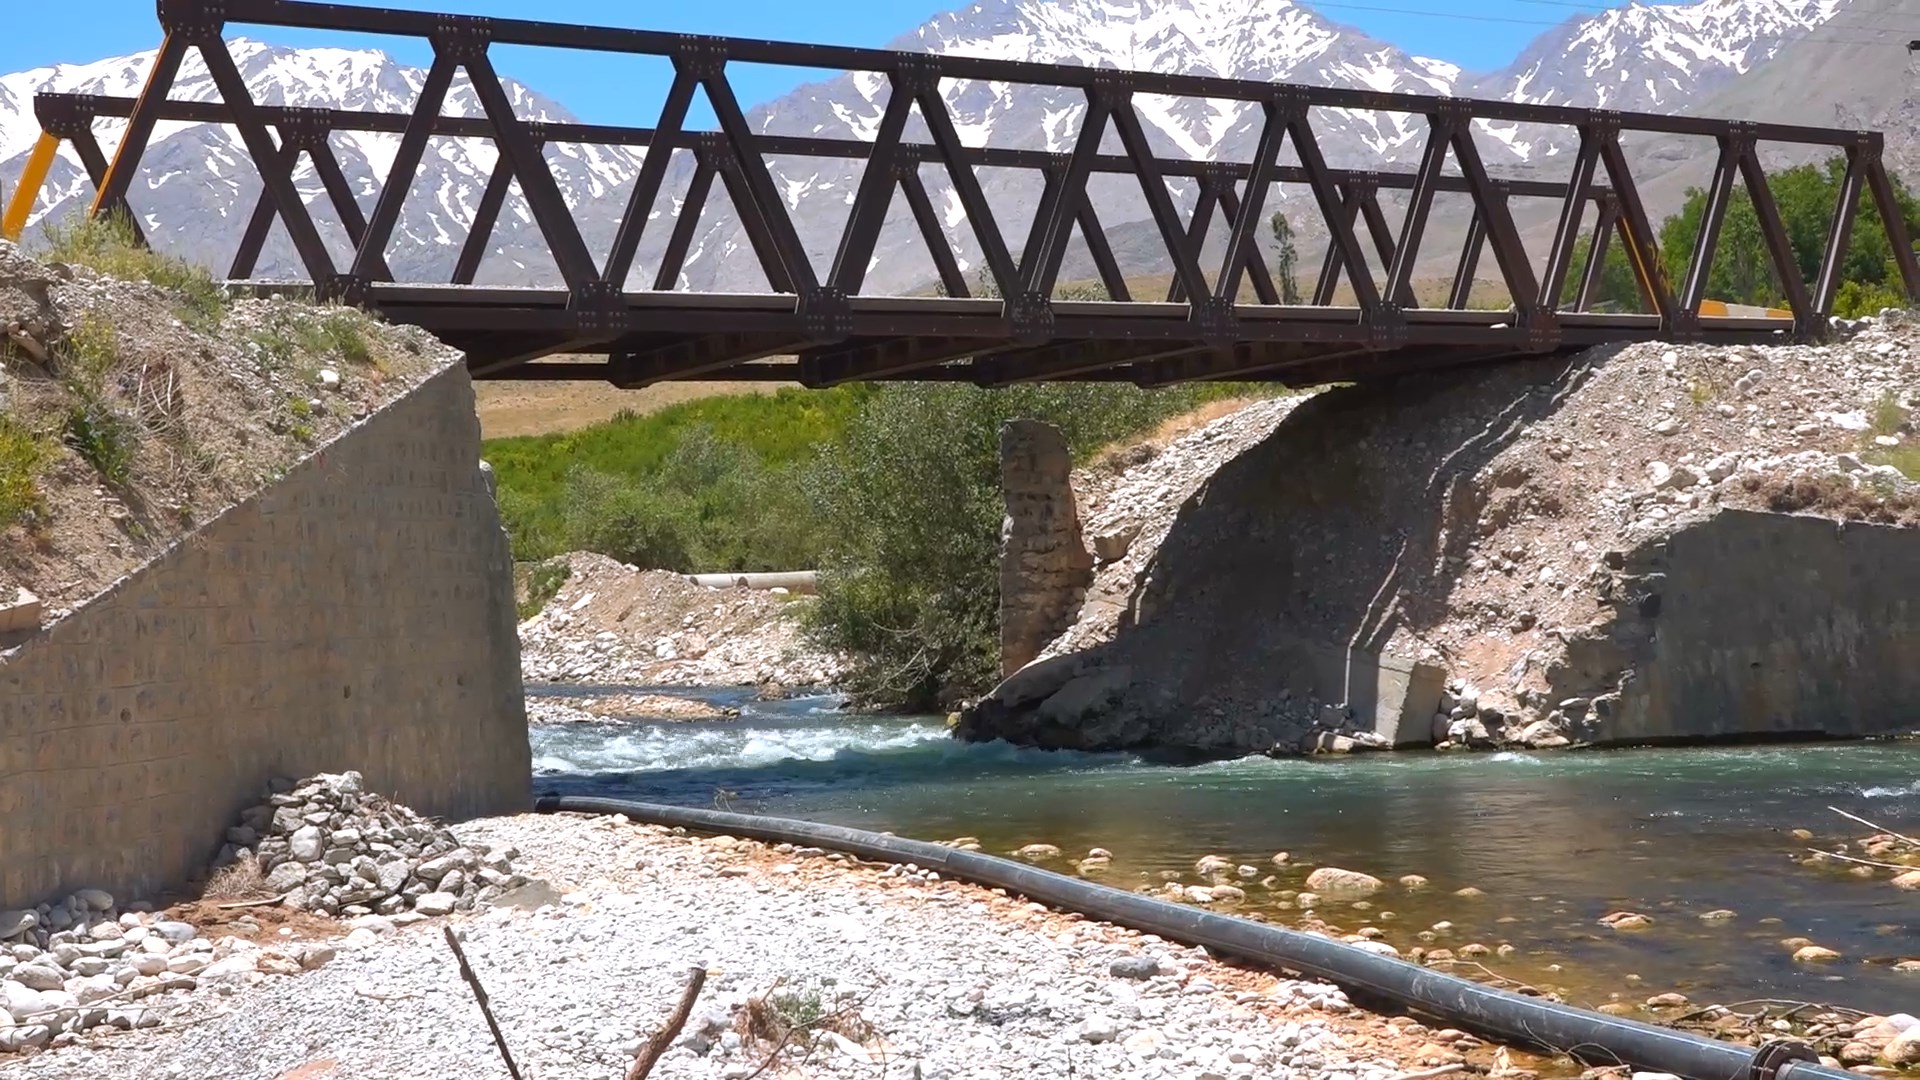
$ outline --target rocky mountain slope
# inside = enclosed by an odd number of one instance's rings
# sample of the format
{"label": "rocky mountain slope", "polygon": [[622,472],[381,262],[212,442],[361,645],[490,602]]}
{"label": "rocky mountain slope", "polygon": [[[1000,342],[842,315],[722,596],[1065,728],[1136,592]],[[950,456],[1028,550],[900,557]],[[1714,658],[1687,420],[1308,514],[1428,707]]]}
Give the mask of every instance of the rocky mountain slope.
{"label": "rocky mountain slope", "polygon": [[[1706,0],[1694,5],[1641,5],[1575,18],[1547,33],[1506,71],[1475,78],[1442,60],[1411,55],[1289,0],[1115,0],[1070,6],[1051,0],[990,0],[934,18],[892,43],[903,49],[1387,90],[1488,95],[1527,101],[1666,109],[1760,66],[1786,44],[1836,15],[1847,0]],[[223,268],[259,188],[233,133],[209,127],[169,125],[149,151],[133,200],[165,248]],[[425,75],[377,51],[285,49],[241,40],[234,51],[251,90],[262,102],[404,111]],[[392,248],[395,272],[416,279],[444,278],[467,231],[494,157],[490,147],[450,139],[433,146]],[[956,124],[969,144],[1059,149],[1071,144],[1084,106],[1072,93],[959,80],[944,87]],[[146,54],[0,76],[0,175],[16,175],[37,128],[30,109],[36,90],[131,95],[153,59]],[[884,79],[858,71],[808,85],[752,111],[749,122],[768,133],[871,139],[885,102]],[[1212,159],[1250,158],[1258,135],[1258,111],[1226,102],[1141,97],[1137,103],[1150,140],[1165,154]],[[591,248],[604,252],[641,156],[620,150],[555,145],[547,153]],[[789,159],[771,163],[810,254],[823,273],[837,242],[857,172],[844,163]],[[1422,124],[1405,115],[1324,110],[1315,118],[1327,156],[1338,165],[1411,164],[1421,152]],[[729,259],[746,241],[724,199],[717,196],[685,265],[684,282],[696,288],[764,289],[753,260]],[[1165,262],[1136,184],[1113,178],[1095,190],[1122,267],[1138,274],[1161,270]],[[480,280],[506,284],[557,280],[526,207],[513,197]],[[868,279],[870,289],[915,290],[932,281],[932,270],[903,205],[895,205]],[[1525,173],[1564,150],[1566,133],[1491,127],[1483,151],[1496,172]],[[982,174],[1004,236],[1023,236],[1039,193],[1036,177],[987,169]],[[367,206],[398,137],[340,134],[333,142]],[[981,260],[964,213],[938,169],[923,170],[950,242],[969,268]],[[41,215],[65,213],[84,195],[84,178],[70,153],[57,167]],[[514,83],[508,87],[523,118],[568,120],[563,107]],[[634,282],[649,282],[668,232],[662,220],[643,243]],[[201,100],[214,96],[203,67],[191,57],[174,96]],[[1293,208],[1308,242],[1317,234],[1304,192],[1281,191],[1281,206]],[[277,239],[260,266],[263,275],[295,270],[288,247]],[[446,111],[467,116],[479,111],[470,90],[457,83]],[[670,172],[667,191],[683,192],[692,168],[684,153]],[[304,164],[296,180],[311,201],[322,197],[318,181]],[[1084,277],[1091,266],[1075,248],[1065,274]],[[652,103],[640,103],[626,122],[652,123]],[[339,254],[346,250],[338,225],[322,224]],[[100,124],[109,146],[118,125]]]}

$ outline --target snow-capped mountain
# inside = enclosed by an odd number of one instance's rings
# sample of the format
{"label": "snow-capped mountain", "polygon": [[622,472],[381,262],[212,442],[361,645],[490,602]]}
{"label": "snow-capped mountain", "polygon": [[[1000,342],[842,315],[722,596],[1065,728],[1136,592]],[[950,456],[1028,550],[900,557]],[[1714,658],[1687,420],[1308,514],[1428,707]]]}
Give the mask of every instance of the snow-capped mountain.
{"label": "snow-capped mountain", "polygon": [[[1705,0],[1692,4],[1652,4],[1637,1],[1595,15],[1574,17],[1535,40],[1507,69],[1462,84],[1461,95],[1545,104],[1602,107],[1625,111],[1677,112],[1689,101],[1709,94],[1774,57],[1782,47],[1828,21],[1845,6],[1843,0]],[[1516,136],[1509,131],[1499,133],[1516,151],[1533,160],[1567,149],[1575,139],[1546,130]]]}
{"label": "snow-capped mountain", "polygon": [[[1441,60],[1419,57],[1333,22],[1296,0],[983,0],[931,20],[892,43],[908,50],[1422,93],[1472,94],[1528,101],[1670,111],[1753,68],[1834,13],[1847,0],[1707,0],[1693,5],[1631,6],[1571,20],[1540,38],[1506,71],[1476,78]],[[169,124],[156,133],[131,198],[158,243],[223,270],[259,189],[236,134],[202,125]],[[257,101],[407,112],[425,74],[373,51],[280,48],[239,40],[232,51]],[[401,279],[446,280],[493,163],[494,150],[483,140],[436,139],[431,145],[388,256]],[[1059,150],[1071,147],[1086,106],[1078,92],[959,79],[942,87],[956,125],[967,144]],[[886,80],[876,73],[854,72],[805,86],[751,111],[748,121],[765,134],[871,139],[886,103]],[[0,176],[15,177],[37,129],[31,97],[42,90],[121,95],[135,94],[154,57],[148,54],[0,76]],[[1246,160],[1259,137],[1260,111],[1238,102],[1135,96],[1149,140],[1167,156]],[[859,177],[859,162],[774,158],[769,164],[819,273],[825,275]],[[606,251],[642,155],[631,150],[553,146],[546,152],[592,251]],[[1425,124],[1412,116],[1317,109],[1313,119],[1324,152],[1335,165],[1410,167],[1421,152]],[[681,278],[692,288],[757,290],[765,287],[746,240],[717,184]],[[1125,270],[1153,273],[1166,262],[1137,183],[1131,177],[1095,180],[1095,203]],[[529,212],[516,195],[507,205],[480,281],[552,283],[557,279]],[[869,291],[921,289],[935,277],[904,202],[896,197],[867,281]],[[1496,172],[1554,175],[1565,134],[1509,128],[1487,130],[1481,151]],[[1039,177],[1024,170],[981,169],[998,228],[1016,250],[1039,198]],[[397,147],[398,136],[336,133],[332,143],[366,208]],[[939,167],[921,170],[948,236],[964,267],[982,262],[970,224]],[[62,215],[91,190],[70,151],[57,166],[37,216]],[[296,179],[343,263],[348,246],[316,178],[305,164]],[[649,285],[669,228],[660,220],[647,230],[631,283]],[[522,85],[507,86],[522,117],[565,121],[565,109]],[[191,53],[172,94],[177,98],[217,98],[198,56]],[[692,169],[685,153],[677,155],[654,219],[673,216]],[[259,272],[298,274],[284,236],[275,236]],[[471,88],[458,81],[445,109],[451,115],[479,114]],[[1305,208],[1306,192],[1281,189],[1280,206]],[[1063,276],[1089,275],[1076,246]],[[651,124],[651,104],[639,103],[626,123]],[[109,149],[121,125],[103,121],[95,126]],[[916,114],[906,137],[927,138]],[[1176,183],[1176,198],[1190,202],[1192,185]]]}
{"label": "snow-capped mountain", "polygon": [[[262,185],[236,131],[211,125],[168,122],[158,125],[129,198],[154,244],[219,269],[226,268]],[[381,52],[320,48],[289,50],[240,38],[229,47],[254,99],[263,104],[405,112],[418,96],[426,71],[397,64]],[[389,249],[389,263],[401,279],[446,279],[497,156],[488,141],[449,138],[432,140]],[[65,65],[0,76],[0,176],[16,177],[39,130],[32,111],[33,95],[45,91],[130,97],[138,93],[156,56],[150,51],[85,65]],[[548,156],[564,192],[588,213],[637,168],[637,156],[620,148],[555,147]],[[397,152],[398,136],[336,131],[330,143],[364,210],[370,211],[379,185]],[[510,202],[502,217],[502,239],[486,279],[503,282],[552,274],[552,264],[538,245],[523,250],[532,215]],[[66,147],[51,174],[34,219],[59,218],[91,198],[92,190],[76,154]],[[343,268],[352,249],[305,157],[294,177]],[[189,51],[170,94],[176,100],[212,101],[220,98],[197,51]],[[558,121],[573,119],[560,105],[510,81],[504,85],[521,118]],[[265,273],[297,274],[298,262],[278,225],[259,268]],[[463,74],[448,93],[443,112],[450,116],[479,116],[483,110]],[[109,153],[124,129],[124,121],[98,120],[93,129]]]}

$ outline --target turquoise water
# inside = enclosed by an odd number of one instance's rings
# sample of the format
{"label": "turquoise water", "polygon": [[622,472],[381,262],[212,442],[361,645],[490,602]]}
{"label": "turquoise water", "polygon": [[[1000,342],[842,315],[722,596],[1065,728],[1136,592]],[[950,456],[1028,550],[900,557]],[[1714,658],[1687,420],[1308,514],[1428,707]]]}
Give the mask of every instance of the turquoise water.
{"label": "turquoise water", "polygon": [[[1163,872],[1182,871],[1192,884],[1195,859],[1213,853],[1272,873],[1271,855],[1286,850],[1296,864],[1344,866],[1390,880],[1417,873],[1433,883],[1423,891],[1388,890],[1364,910],[1321,908],[1318,914],[1349,931],[1373,924],[1398,948],[1512,944],[1515,955],[1482,961],[1495,971],[1589,1005],[1677,990],[1700,1002],[1773,997],[1886,1010],[1920,1011],[1920,974],[1895,973],[1892,962],[1920,956],[1920,895],[1892,889],[1883,870],[1872,881],[1792,862],[1807,846],[1789,831],[1806,827],[1827,845],[1865,833],[1827,808],[1835,806],[1899,830],[1920,832],[1920,742],[1897,742],[1532,754],[1400,754],[1312,760],[1247,759],[1187,766],[1156,763],[1130,754],[1056,753],[953,742],[936,720],[845,716],[827,698],[757,704],[721,693],[747,710],[739,721],[695,724],[630,723],[535,729],[536,792],[606,795],[813,819],[931,839],[977,835],[991,852],[1043,840],[1073,854],[1100,845],[1116,854],[1106,881],[1122,888],[1161,884]],[[1293,916],[1278,891],[1301,888],[1304,871],[1291,871],[1267,890],[1250,883],[1246,913],[1283,922]],[[1813,968],[1794,964],[1782,940],[1797,936],[1842,951],[1842,962]],[[1597,925],[1599,916],[1618,908],[1652,915],[1651,929],[1626,935]],[[1739,914],[1727,923],[1705,923],[1699,914],[1724,907]],[[1425,943],[1415,935],[1441,919],[1454,925]],[[1487,895],[1465,900],[1452,892],[1470,884]]]}

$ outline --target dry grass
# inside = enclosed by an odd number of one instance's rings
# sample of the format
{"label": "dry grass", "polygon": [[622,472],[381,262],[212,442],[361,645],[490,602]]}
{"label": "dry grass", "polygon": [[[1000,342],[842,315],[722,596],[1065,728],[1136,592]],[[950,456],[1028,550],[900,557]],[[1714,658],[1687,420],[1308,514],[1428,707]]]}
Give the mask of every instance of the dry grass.
{"label": "dry grass", "polygon": [[1261,399],[1253,396],[1237,396],[1207,402],[1189,411],[1167,419],[1146,436],[1105,447],[1092,456],[1087,463],[1088,468],[1118,472],[1141,463],[1180,438],[1214,421],[1254,404]]}
{"label": "dry grass", "polygon": [[1747,476],[1742,483],[1746,492],[1757,497],[1767,509],[1779,513],[1813,513],[1845,520],[1887,525],[1920,526],[1920,496],[1889,490],[1881,490],[1869,485],[1857,487],[1844,475],[1831,475],[1820,477]]}
{"label": "dry grass", "polygon": [[237,861],[211,874],[202,893],[202,899],[224,902],[235,902],[269,898],[274,895],[254,853],[243,851]]}
{"label": "dry grass", "polygon": [[820,1034],[831,1032],[863,1046],[881,1034],[860,1012],[865,999],[849,1001],[834,1008],[827,1003],[818,989],[803,990],[783,989],[777,981],[766,993],[748,998],[736,1014],[734,1028],[748,1044],[763,1048],[768,1055],[761,1071],[776,1067],[784,1056],[797,1055],[802,1063],[812,1054]]}

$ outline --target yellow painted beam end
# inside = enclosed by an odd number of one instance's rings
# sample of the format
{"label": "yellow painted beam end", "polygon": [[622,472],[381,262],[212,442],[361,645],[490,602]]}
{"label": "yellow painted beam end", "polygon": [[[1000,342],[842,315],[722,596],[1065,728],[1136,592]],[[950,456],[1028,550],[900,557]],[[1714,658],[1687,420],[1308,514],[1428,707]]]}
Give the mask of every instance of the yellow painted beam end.
{"label": "yellow painted beam end", "polygon": [[32,209],[44,185],[60,143],[59,138],[43,131],[30,153],[18,185],[0,216],[0,236],[15,243],[21,238]]}

